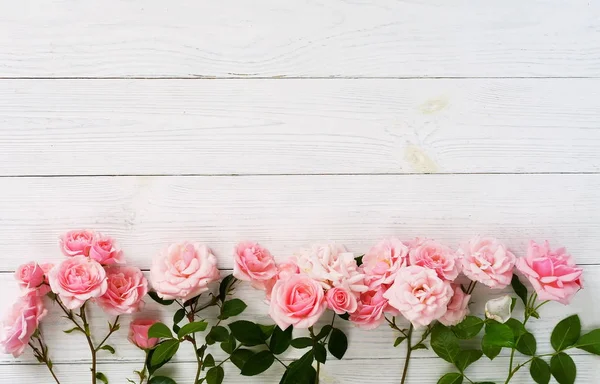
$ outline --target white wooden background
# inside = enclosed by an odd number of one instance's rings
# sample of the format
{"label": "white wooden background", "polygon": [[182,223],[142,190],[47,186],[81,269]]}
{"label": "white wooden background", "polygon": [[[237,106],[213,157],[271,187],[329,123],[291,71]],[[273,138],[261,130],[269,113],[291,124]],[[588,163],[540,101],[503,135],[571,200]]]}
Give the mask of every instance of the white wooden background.
{"label": "white wooden background", "polygon": [[[240,239],[257,239],[283,259],[296,247],[320,240],[337,240],[360,254],[381,237],[427,235],[452,245],[477,233],[496,235],[521,255],[529,238],[566,246],[585,269],[586,286],[569,308],[554,303],[542,309],[544,320],[532,323],[543,350],[549,350],[548,335],[554,323],[567,314],[579,313],[585,328],[600,327],[600,307],[591,304],[600,292],[600,2],[592,0],[513,0],[467,1],[429,0],[256,0],[186,1],[138,0],[25,0],[0,2],[0,303],[3,312],[18,292],[11,274],[20,263],[32,259],[58,261],[57,235],[73,227],[92,227],[119,238],[129,261],[147,270],[152,256],[169,242],[187,239],[206,242],[215,250],[224,273],[232,267],[231,248]],[[398,383],[404,350],[392,348],[393,332],[385,327],[369,333],[349,328],[351,344],[345,360],[326,364],[323,383]],[[82,339],[62,334],[57,311],[52,314],[45,329],[62,384],[86,383],[89,361]],[[112,341],[119,353],[101,356],[101,370],[119,384],[141,366],[142,355],[125,341],[126,327]],[[18,360],[0,354],[0,383],[47,383],[51,381],[29,353]],[[435,383],[448,366],[427,351],[418,351],[411,367],[412,383]],[[476,364],[469,375],[481,381],[499,380],[508,363],[505,355],[489,363]],[[600,358],[578,354],[578,383],[596,383],[600,374]],[[239,292],[250,305],[247,316],[267,321],[265,308],[258,293],[246,288]],[[192,351],[180,355],[172,369],[181,384],[191,383]],[[280,370],[248,380],[229,368],[226,383],[274,383]],[[99,333],[105,325],[104,315],[95,311],[92,322]],[[531,383],[525,369],[513,382]],[[484,296],[475,295],[476,307],[480,310]],[[162,314],[150,303],[148,314]]]}

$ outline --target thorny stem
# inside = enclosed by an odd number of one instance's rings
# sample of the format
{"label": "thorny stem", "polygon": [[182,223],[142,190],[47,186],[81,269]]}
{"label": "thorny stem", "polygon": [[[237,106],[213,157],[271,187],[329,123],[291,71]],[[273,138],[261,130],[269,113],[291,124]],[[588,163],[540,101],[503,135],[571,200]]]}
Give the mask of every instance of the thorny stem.
{"label": "thorny stem", "polygon": [[118,330],[119,329],[118,325],[120,316],[117,316],[113,324],[108,323],[110,324],[109,332],[105,338],[100,342],[96,348],[96,351],[99,351],[112,334]]}
{"label": "thorny stem", "polygon": [[388,323],[392,329],[399,331],[404,337],[408,337],[407,333],[403,330],[398,327],[395,322],[395,317],[393,317],[391,321],[386,317],[385,318],[385,319]]}
{"label": "thorny stem", "polygon": [[48,348],[44,345],[40,336],[37,338],[41,349],[42,350],[38,349],[30,340],[29,345],[33,350],[36,357],[45,364],[52,376],[56,383],[60,384],[60,382],[53,370],[53,366],[48,356],[47,351],[48,353]]}
{"label": "thorny stem", "polygon": [[401,384],[404,384],[406,380],[408,372],[408,368],[411,355],[412,351],[411,340],[413,329],[413,327],[412,322],[409,327],[407,337],[406,335],[407,344],[407,348],[406,359],[404,365],[403,373],[402,375]]}
{"label": "thorny stem", "polygon": [[94,346],[91,336],[89,324],[87,320],[85,308],[85,303],[80,309],[80,313],[79,315],[83,322],[85,336],[89,346],[91,352],[92,362],[91,370],[92,378],[92,384],[97,384],[96,373],[96,368],[97,360],[96,356],[97,352],[96,348]]}

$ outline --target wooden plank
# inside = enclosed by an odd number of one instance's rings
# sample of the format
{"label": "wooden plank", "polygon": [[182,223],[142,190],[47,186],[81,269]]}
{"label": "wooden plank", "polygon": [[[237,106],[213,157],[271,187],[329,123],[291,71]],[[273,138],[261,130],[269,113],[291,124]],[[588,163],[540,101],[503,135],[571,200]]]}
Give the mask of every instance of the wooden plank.
{"label": "wooden plank", "polygon": [[0,77],[123,76],[241,77],[348,76],[456,77],[507,76],[598,76],[600,72],[600,49],[597,25],[600,10],[599,3],[580,0],[566,2],[555,0],[527,1],[511,0],[488,2],[407,1],[349,2],[340,0],[285,3],[275,0],[203,2],[189,0],[168,4],[161,0],[111,1],[93,1],[43,0],[0,4]]}
{"label": "wooden plank", "polygon": [[178,80],[145,81],[141,80],[4,80],[0,89],[0,118],[3,128],[0,135],[0,175],[247,174],[454,173],[598,172],[600,168],[600,79],[471,79],[467,80],[245,80],[186,81]]}

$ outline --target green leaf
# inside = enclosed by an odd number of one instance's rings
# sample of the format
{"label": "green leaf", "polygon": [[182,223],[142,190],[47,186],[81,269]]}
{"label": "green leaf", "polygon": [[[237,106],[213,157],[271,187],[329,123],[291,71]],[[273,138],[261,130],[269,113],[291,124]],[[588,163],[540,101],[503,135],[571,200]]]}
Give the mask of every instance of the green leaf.
{"label": "green leaf", "polygon": [[173,335],[169,327],[162,323],[155,323],[149,328],[148,333],[148,337],[151,338],[173,338]]}
{"label": "green leaf", "polygon": [[153,358],[155,351],[156,353],[156,348],[150,350],[146,359],[145,364],[150,376],[154,374],[154,372],[163,366],[169,361],[167,360],[160,362],[162,363],[156,364],[152,364],[152,356]]}
{"label": "green leaf", "polygon": [[450,328],[459,339],[469,339],[473,338],[479,334],[484,325],[484,321],[478,317],[472,316],[467,316],[463,321],[455,326]]}
{"label": "green leaf", "polygon": [[248,376],[252,376],[257,375],[267,370],[273,363],[275,359],[274,355],[269,351],[261,351],[248,358],[248,359],[241,369],[241,375]]}
{"label": "green leaf", "polygon": [[167,361],[173,357],[179,348],[180,342],[176,339],[169,339],[159,344],[154,351],[151,358],[151,365],[155,366]]}
{"label": "green leaf", "polygon": [[344,320],[348,321],[350,317],[349,313],[345,313],[337,316]]}
{"label": "green leaf", "polygon": [[97,380],[99,380],[106,384],[110,383],[109,382],[108,379],[103,373],[99,372],[97,372],[95,376]]}
{"label": "green leaf", "polygon": [[154,301],[162,305],[168,306],[174,303],[174,300],[165,300],[159,297],[156,292],[152,291],[149,291],[148,294]]}
{"label": "green leaf", "polygon": [[182,308],[180,308],[180,309],[176,311],[173,317],[173,320],[174,324],[178,324],[179,323],[184,319],[185,315],[186,314],[184,309]]}
{"label": "green leaf", "polygon": [[221,311],[221,313],[218,318],[221,320],[224,320],[238,315],[242,313],[248,306],[241,300],[236,298],[237,299],[232,299],[224,302]]}
{"label": "green leaf", "polygon": [[301,349],[314,346],[313,345],[313,341],[311,338],[307,337],[302,337],[291,340],[291,346],[297,349]]}
{"label": "green leaf", "polygon": [[276,325],[266,325],[258,324],[263,336],[263,341],[265,341],[270,338],[274,330]]}
{"label": "green leaf", "polygon": [[238,367],[241,370],[246,361],[252,356],[254,355],[254,352],[248,349],[245,349],[241,348],[236,350],[231,354],[231,358],[232,363]]}
{"label": "green leaf", "polygon": [[259,345],[264,343],[264,336],[262,332],[260,327],[256,324],[252,322],[244,320],[240,320],[229,324],[229,327],[233,336],[241,343],[248,346],[252,346]]}
{"label": "green leaf", "polygon": [[552,333],[551,338],[551,346],[557,351],[561,351],[570,346],[574,345],[579,340],[581,329],[580,319],[577,315],[573,315],[562,320],[557,324]]}
{"label": "green leaf", "polygon": [[482,352],[491,360],[492,360],[500,354],[502,347],[495,346],[491,345],[487,345],[483,339],[482,341]]}
{"label": "green leaf", "polygon": [[427,346],[421,343],[418,344],[411,347],[413,348],[411,348],[413,351],[421,349],[428,349]]}
{"label": "green leaf", "polygon": [[224,302],[232,284],[234,283],[236,279],[232,275],[228,275],[221,281],[219,289],[219,301]]}
{"label": "green leaf", "polygon": [[105,350],[111,353],[111,354],[115,354],[116,351],[115,350],[112,346],[108,345],[105,345],[100,348],[101,350]]}
{"label": "green leaf", "polygon": [[221,343],[221,346],[222,350],[229,354],[233,353],[236,347],[236,341],[233,335],[234,334],[230,334],[228,341],[224,342]]}
{"label": "green leaf", "polygon": [[437,384],[462,384],[463,380],[463,375],[459,373],[451,372],[453,373],[448,373],[443,376],[438,380]]}
{"label": "green leaf", "polygon": [[503,324],[493,321],[486,324],[485,330],[485,334],[483,338],[483,343],[488,346],[492,346],[513,348],[515,344],[514,339],[514,335],[512,329],[507,324]]}
{"label": "green leaf", "polygon": [[536,357],[531,361],[530,370],[530,374],[533,380],[538,384],[548,384],[550,380],[551,374],[550,368],[548,364],[540,358]]}
{"label": "green leaf", "polygon": [[510,309],[511,313],[513,312],[516,305],[517,301],[515,298],[511,298],[511,304]]}
{"label": "green leaf", "polygon": [[208,325],[208,323],[203,321],[199,321],[195,322],[189,323],[180,328],[178,335],[180,339],[187,335],[199,332],[205,331]]}
{"label": "green leaf", "polygon": [[342,359],[348,347],[348,341],[346,336],[344,332],[337,328],[333,328],[331,332],[328,344],[328,349],[331,354],[338,359]]}
{"label": "green leaf", "polygon": [[528,298],[528,294],[527,289],[520,281],[517,275],[513,274],[511,285],[514,291],[519,297],[522,301],[525,306],[527,305]]}
{"label": "green leaf", "polygon": [[211,367],[215,366],[215,361],[213,356],[211,355],[213,354],[207,354],[204,359],[203,362],[203,367]]}
{"label": "green leaf", "polygon": [[211,338],[216,341],[219,342],[227,341],[229,337],[229,332],[226,327],[220,326],[213,326],[207,336],[210,335]]}
{"label": "green leaf", "polygon": [[355,257],[355,260],[357,264],[357,266],[361,266],[363,263],[363,259],[364,255],[360,255],[362,256]]}
{"label": "green leaf", "polygon": [[576,377],[576,367],[574,362],[570,356],[563,352],[560,352],[551,358],[550,366],[551,372],[554,377],[559,384],[574,384]]}
{"label": "green leaf", "polygon": [[451,363],[454,363],[460,351],[459,341],[455,334],[447,327],[440,323],[436,323],[431,332],[431,346],[435,353],[441,358]]}
{"label": "green leaf", "polygon": [[224,371],[222,367],[223,366],[216,366],[208,370],[206,376],[206,380],[207,384],[220,384],[223,382],[224,378]]}
{"label": "green leaf", "polygon": [[394,347],[396,347],[402,343],[406,338],[405,336],[399,336],[401,337],[397,337],[394,343]]}
{"label": "green leaf", "polygon": [[584,350],[588,352],[596,355],[600,355],[600,329],[595,329],[581,336],[574,346],[577,348]]}
{"label": "green leaf", "polygon": [[518,340],[516,344],[516,349],[521,353],[528,356],[534,356],[536,352],[537,346],[536,340],[533,334],[529,333],[524,333]]}
{"label": "green leaf", "polygon": [[315,360],[322,364],[325,364],[327,355],[327,352],[323,344],[319,343],[316,343],[313,348]]}
{"label": "green leaf", "polygon": [[73,332],[79,332],[84,333],[79,327],[76,327],[66,330],[63,331],[64,333],[69,334]]}
{"label": "green leaf", "polygon": [[177,384],[174,380],[168,377],[162,376],[154,376],[156,377],[152,377],[148,382],[148,384]]}
{"label": "green leaf", "polygon": [[470,365],[480,359],[483,354],[483,352],[479,350],[461,350],[456,359],[455,365],[459,370],[460,372],[464,372],[465,369]]}
{"label": "green leaf", "polygon": [[287,369],[283,383],[287,384],[308,383],[314,382],[310,380],[312,364],[314,359],[314,353],[312,349],[306,353],[299,359],[290,364]]}
{"label": "green leaf", "polygon": [[505,324],[509,326],[513,332],[513,336],[515,340],[522,335],[528,333],[523,324],[519,320],[512,318],[508,319]]}
{"label": "green leaf", "polygon": [[324,326],[323,327],[320,331],[315,337],[317,341],[319,341],[324,338],[330,333],[333,328],[331,325],[328,324]]}
{"label": "green leaf", "polygon": [[286,330],[282,330],[277,326],[274,330],[270,340],[270,350],[275,354],[280,354],[286,351],[289,347],[291,343],[293,327],[289,326]]}

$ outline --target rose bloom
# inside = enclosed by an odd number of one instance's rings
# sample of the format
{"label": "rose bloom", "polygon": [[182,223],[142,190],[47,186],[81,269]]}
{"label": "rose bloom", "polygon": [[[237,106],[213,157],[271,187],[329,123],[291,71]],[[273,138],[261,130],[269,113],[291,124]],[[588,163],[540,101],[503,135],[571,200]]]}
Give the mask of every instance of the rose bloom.
{"label": "rose bloom", "polygon": [[38,327],[40,322],[48,312],[44,307],[40,297],[33,295],[28,295],[19,299],[5,315],[3,322],[2,334],[0,337],[0,344],[4,353],[11,354],[15,357],[20,356],[28,345],[31,337]]}
{"label": "rose bloom", "polygon": [[466,294],[462,289],[461,284],[451,284],[454,293],[447,307],[447,312],[438,320],[443,324],[447,326],[453,326],[459,324],[470,312],[468,307],[471,296]]}
{"label": "rose bloom", "polygon": [[322,287],[319,283],[308,276],[303,274],[296,274],[287,279],[277,281],[274,286],[271,295],[269,314],[278,326],[282,329],[287,329],[291,324],[296,328],[308,328],[316,323],[326,309],[327,305]]}
{"label": "rose bloom", "polygon": [[142,308],[144,303],[142,299],[148,293],[148,283],[141,270],[137,267],[125,266],[113,266],[106,268],[107,280],[108,287],[105,294],[101,296],[97,299],[98,304],[108,313],[112,315],[130,314],[138,311]]}
{"label": "rose bloom", "polygon": [[276,265],[273,257],[267,249],[254,242],[241,242],[234,248],[234,267],[233,274],[237,279],[251,282],[254,287],[258,289],[264,289],[266,281],[270,280],[278,273],[278,269]]}
{"label": "rose bloom", "polygon": [[362,259],[362,263],[361,267],[365,275],[365,280],[371,289],[383,284],[389,285],[393,282],[397,273],[400,268],[406,266],[408,259],[408,247],[402,243],[398,238],[390,238],[383,240],[374,246],[366,253]]}
{"label": "rose bloom", "polygon": [[386,290],[384,286],[379,286],[377,289],[368,291],[361,294],[358,302],[357,309],[354,313],[350,314],[349,320],[360,328],[367,330],[375,329],[383,323],[385,319],[384,314],[389,313],[395,315],[398,313],[394,308],[390,307],[388,301],[384,296],[385,290]]}
{"label": "rose bloom", "polygon": [[292,276],[300,273],[298,266],[294,263],[290,261],[281,264],[277,267],[278,273],[274,277],[269,280],[264,282],[263,286],[253,286],[256,288],[265,290],[266,294],[268,300],[270,300],[272,290],[274,286],[277,281],[282,280],[286,280]]}
{"label": "rose bloom", "polygon": [[571,255],[567,254],[565,248],[560,248],[555,250],[551,250],[548,241],[541,245],[531,241],[528,248],[526,257],[517,259],[516,267],[527,277],[538,295],[539,300],[546,300],[557,301],[565,305],[569,303],[571,299],[582,287],[582,276],[583,270],[576,266]]}
{"label": "rose bloom", "polygon": [[426,326],[443,316],[447,312],[447,307],[454,293],[449,282],[445,281],[438,277],[434,270],[419,266],[410,266],[401,269],[398,273],[395,281],[389,289],[382,295],[389,300],[389,304],[401,312],[402,315],[412,323],[415,327]]}
{"label": "rose bloom", "polygon": [[462,271],[469,279],[479,282],[493,289],[503,289],[511,283],[516,257],[503,245],[493,238],[486,238],[476,237],[461,245],[457,253],[461,259]]}
{"label": "rose bloom", "polygon": [[136,319],[130,323],[130,327],[128,336],[128,340],[133,344],[138,347],[142,349],[152,349],[158,343],[159,339],[157,338],[148,338],[148,331],[152,325],[159,322],[158,320],[146,319]]}
{"label": "rose bloom", "polygon": [[348,290],[340,287],[335,287],[328,290],[326,294],[326,300],[329,308],[337,314],[352,313],[356,311],[358,305],[356,296]]}
{"label": "rose bloom", "polygon": [[60,246],[61,250],[65,256],[79,256],[77,255],[89,256],[89,253],[95,234],[92,230],[74,230],[68,232],[60,237]]}
{"label": "rose bloom", "polygon": [[454,253],[451,249],[432,240],[425,239],[425,240],[417,239],[410,244],[409,258],[411,266],[420,266],[435,270],[438,276],[442,279],[451,281],[455,280],[460,272],[460,265]]}
{"label": "rose bloom", "polygon": [[89,252],[89,257],[104,265],[117,264],[124,264],[123,253],[112,238],[99,233],[94,236]]}
{"label": "rose bloom", "polygon": [[220,274],[217,268],[217,259],[206,245],[196,243],[184,242],[170,245],[154,258],[150,272],[150,281],[158,296],[166,300],[180,299],[187,300],[206,292],[210,283],[219,280]]}
{"label": "rose bloom", "polygon": [[[39,296],[43,296],[50,291],[47,281],[46,273],[50,265],[46,264],[43,267],[35,262],[29,262],[18,267],[15,273],[15,279],[17,280],[23,294],[26,295],[34,293]],[[45,271],[44,267],[47,268]]]}
{"label": "rose bloom", "polygon": [[52,292],[58,295],[60,299],[67,308],[72,309],[80,308],[87,300],[101,296],[106,292],[107,288],[106,274],[105,270],[99,263],[84,256],[75,256],[66,260],[52,268],[49,273],[49,281]]}
{"label": "rose bloom", "polygon": [[501,297],[487,301],[485,305],[485,317],[494,320],[501,323],[505,323],[511,318],[512,312],[512,299],[510,295],[506,295]]}

